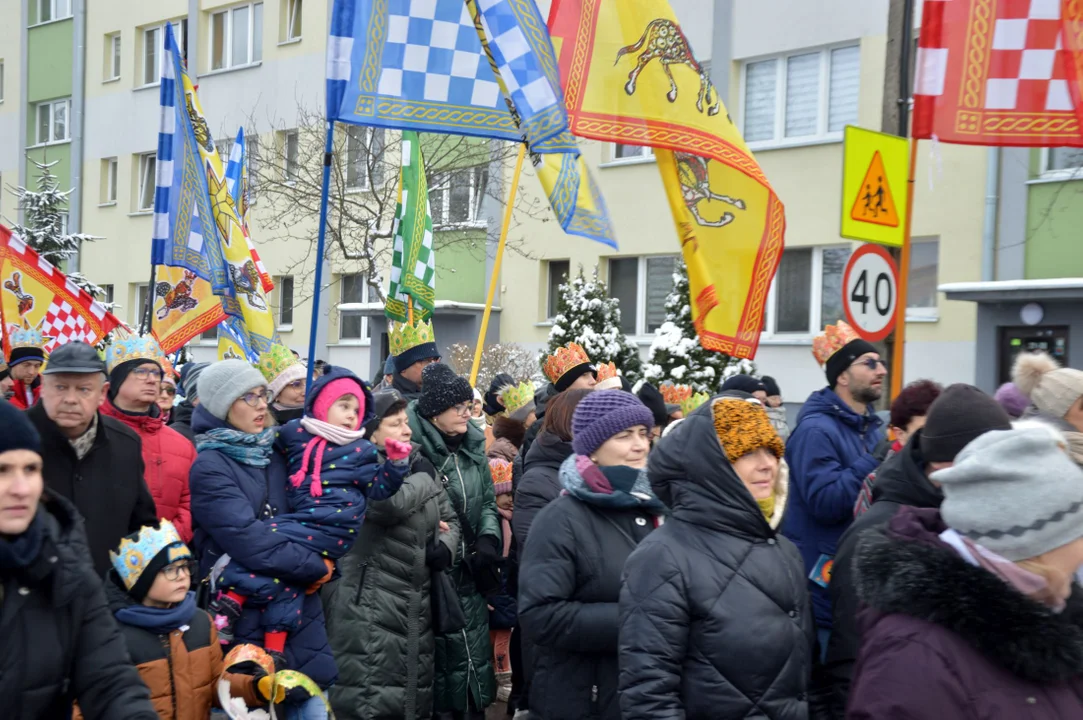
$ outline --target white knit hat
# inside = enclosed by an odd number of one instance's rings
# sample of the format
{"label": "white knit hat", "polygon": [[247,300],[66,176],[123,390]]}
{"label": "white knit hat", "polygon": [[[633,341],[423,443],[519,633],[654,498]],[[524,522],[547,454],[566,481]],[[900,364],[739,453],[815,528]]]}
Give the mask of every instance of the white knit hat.
{"label": "white knit hat", "polygon": [[1083,371],[1061,367],[1048,353],[1021,353],[1016,360],[1012,372],[1012,381],[1023,394],[1029,397],[1034,406],[1040,411],[1057,418],[1063,418],[1083,394]]}

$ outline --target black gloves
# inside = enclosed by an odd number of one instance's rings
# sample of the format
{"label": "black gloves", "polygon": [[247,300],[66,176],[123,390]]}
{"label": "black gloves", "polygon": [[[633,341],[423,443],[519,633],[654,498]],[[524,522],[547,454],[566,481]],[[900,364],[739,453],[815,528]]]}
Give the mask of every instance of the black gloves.
{"label": "black gloves", "polygon": [[303,704],[313,697],[305,688],[299,686],[288,688],[285,694],[284,704],[296,706]]}
{"label": "black gloves", "polygon": [[433,571],[439,572],[445,570],[451,566],[453,560],[451,551],[444,543],[435,538],[427,544],[425,551],[425,564]]}
{"label": "black gloves", "polygon": [[499,539],[491,535],[483,535],[475,540],[475,550],[478,560],[490,564],[497,562],[501,557],[501,547]]}

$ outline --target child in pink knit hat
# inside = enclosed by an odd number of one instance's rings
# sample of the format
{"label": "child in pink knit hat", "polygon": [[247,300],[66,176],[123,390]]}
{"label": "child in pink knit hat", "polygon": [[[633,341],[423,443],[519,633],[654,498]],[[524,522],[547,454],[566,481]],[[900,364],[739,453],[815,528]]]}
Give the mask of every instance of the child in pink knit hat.
{"label": "child in pink knit hat", "polygon": [[328,573],[322,581],[307,588],[293,586],[279,578],[265,577],[226,559],[218,575],[212,574],[220,593],[210,607],[223,644],[232,642],[232,629],[245,603],[267,605],[261,615],[266,649],[280,665],[287,635],[300,627],[303,595],[312,593],[332,576],[335,561],[350,550],[362,524],[368,500],[384,500],[396,493],[409,471],[410,444],[387,439],[383,456],[365,436],[364,425],[372,416],[372,395],[363,381],[342,368],[330,368],[315,382],[306,400],[305,415],[284,425],[279,431],[275,446],[289,460],[288,513],[262,520],[278,533],[319,553],[328,565]]}

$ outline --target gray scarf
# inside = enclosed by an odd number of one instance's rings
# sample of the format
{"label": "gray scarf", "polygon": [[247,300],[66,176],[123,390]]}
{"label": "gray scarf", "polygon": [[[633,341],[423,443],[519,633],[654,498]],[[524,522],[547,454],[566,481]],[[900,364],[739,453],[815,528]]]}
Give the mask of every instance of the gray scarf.
{"label": "gray scarf", "polygon": [[76,454],[78,460],[82,460],[89,452],[96,438],[98,426],[98,414],[95,413],[87,430],[80,436],[69,441]]}

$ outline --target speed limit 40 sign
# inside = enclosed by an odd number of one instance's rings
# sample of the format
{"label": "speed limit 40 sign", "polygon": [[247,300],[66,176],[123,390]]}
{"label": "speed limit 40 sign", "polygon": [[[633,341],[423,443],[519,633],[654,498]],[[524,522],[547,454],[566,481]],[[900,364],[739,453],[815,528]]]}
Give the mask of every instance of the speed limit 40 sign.
{"label": "speed limit 40 sign", "polygon": [[866,244],[853,253],[845,269],[843,279],[843,306],[847,321],[864,340],[874,342],[884,339],[892,330],[895,324],[898,292],[898,270],[894,260],[886,249],[878,245]]}

